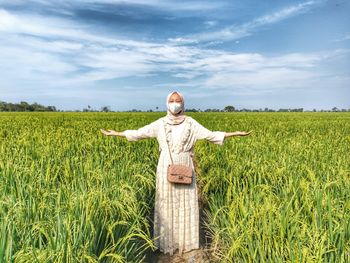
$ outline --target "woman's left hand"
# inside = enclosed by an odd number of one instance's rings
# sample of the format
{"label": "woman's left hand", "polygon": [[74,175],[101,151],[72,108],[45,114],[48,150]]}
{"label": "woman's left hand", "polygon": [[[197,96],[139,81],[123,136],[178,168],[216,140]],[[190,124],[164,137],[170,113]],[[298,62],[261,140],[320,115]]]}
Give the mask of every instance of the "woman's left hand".
{"label": "woman's left hand", "polygon": [[245,136],[249,135],[252,131],[252,130],[248,132],[242,131],[240,131],[236,132],[236,135],[239,136]]}

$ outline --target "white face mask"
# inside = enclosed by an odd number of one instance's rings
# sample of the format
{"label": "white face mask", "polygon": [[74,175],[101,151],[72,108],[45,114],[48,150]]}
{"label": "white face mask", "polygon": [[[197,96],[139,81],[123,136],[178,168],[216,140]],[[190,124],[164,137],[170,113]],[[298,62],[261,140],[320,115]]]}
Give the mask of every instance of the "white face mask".
{"label": "white face mask", "polygon": [[171,112],[175,114],[179,113],[182,109],[181,103],[171,102],[173,103],[169,103],[169,108]]}

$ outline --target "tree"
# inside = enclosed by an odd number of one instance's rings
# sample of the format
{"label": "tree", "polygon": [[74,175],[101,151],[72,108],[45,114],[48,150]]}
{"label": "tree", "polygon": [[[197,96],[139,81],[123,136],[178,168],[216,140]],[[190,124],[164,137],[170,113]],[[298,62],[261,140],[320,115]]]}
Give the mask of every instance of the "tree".
{"label": "tree", "polygon": [[49,111],[57,111],[56,107],[54,106],[48,106],[47,109]]}
{"label": "tree", "polygon": [[229,105],[225,107],[224,110],[226,112],[231,112],[235,111],[235,107],[234,107],[230,105]]}
{"label": "tree", "polygon": [[194,108],[190,109],[186,109],[187,112],[198,112],[198,110]]}
{"label": "tree", "polygon": [[220,109],[206,109],[205,112],[220,112]]}
{"label": "tree", "polygon": [[93,110],[89,104],[86,109],[85,107],[83,110],[83,112],[89,112],[93,111]]}
{"label": "tree", "polygon": [[19,103],[9,103],[1,101],[0,102],[0,111],[14,111],[18,112],[29,111],[56,111],[58,110],[54,107],[56,106],[46,106],[36,103],[30,104],[24,101],[22,101]]}
{"label": "tree", "polygon": [[110,110],[109,106],[105,106],[101,107],[101,112],[110,112]]}

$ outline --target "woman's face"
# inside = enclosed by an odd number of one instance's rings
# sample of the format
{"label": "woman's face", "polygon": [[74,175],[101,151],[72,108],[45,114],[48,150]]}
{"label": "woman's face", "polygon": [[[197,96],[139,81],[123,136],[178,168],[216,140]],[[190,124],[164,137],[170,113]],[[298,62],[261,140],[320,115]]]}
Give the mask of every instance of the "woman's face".
{"label": "woman's face", "polygon": [[182,103],[182,100],[178,93],[173,93],[170,97],[168,102],[170,103],[174,102],[178,103]]}

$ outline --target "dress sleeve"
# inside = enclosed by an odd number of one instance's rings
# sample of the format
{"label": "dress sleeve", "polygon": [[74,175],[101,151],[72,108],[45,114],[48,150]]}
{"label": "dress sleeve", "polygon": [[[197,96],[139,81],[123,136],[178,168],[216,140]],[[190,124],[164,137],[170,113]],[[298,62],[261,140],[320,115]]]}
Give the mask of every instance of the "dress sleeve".
{"label": "dress sleeve", "polygon": [[136,141],[142,139],[149,138],[153,138],[157,137],[158,133],[158,131],[159,121],[157,120],[153,122],[138,129],[134,130],[125,130],[124,132],[125,136],[128,141]]}
{"label": "dress sleeve", "polygon": [[194,129],[194,133],[196,137],[196,140],[203,139],[205,139],[215,144],[222,145],[223,145],[225,137],[225,132],[219,131],[211,131],[203,126],[199,123],[196,120],[192,119],[193,121]]}

